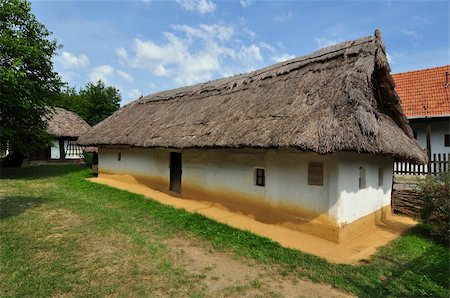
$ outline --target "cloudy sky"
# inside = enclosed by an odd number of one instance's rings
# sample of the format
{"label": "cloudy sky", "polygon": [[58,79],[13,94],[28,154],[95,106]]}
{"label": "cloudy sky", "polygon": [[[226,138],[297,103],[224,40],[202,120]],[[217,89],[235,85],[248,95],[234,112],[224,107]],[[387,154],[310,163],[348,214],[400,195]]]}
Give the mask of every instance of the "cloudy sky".
{"label": "cloudy sky", "polygon": [[393,73],[449,64],[449,1],[269,1],[241,0],[234,1],[188,0],[166,1],[146,0],[139,1],[32,1],[32,10],[39,20],[44,23],[63,47],[54,59],[56,69],[71,86],[82,87],[89,81],[102,80],[120,90],[123,104],[147,94],[253,70],[287,59],[308,54],[324,46],[373,34],[376,27],[382,31]]}

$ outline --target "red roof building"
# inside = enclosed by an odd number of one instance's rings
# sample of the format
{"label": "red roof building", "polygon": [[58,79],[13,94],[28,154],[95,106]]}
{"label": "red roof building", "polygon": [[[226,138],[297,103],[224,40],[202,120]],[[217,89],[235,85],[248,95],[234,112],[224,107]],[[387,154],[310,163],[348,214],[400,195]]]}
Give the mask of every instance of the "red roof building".
{"label": "red roof building", "polygon": [[402,109],[408,118],[421,118],[450,116],[450,101],[449,97],[450,71],[450,65],[445,66],[394,74],[393,77],[396,86],[395,89],[400,97]]}
{"label": "red roof building", "polygon": [[404,113],[408,117],[410,125],[414,132],[416,138],[422,148],[426,148],[430,158],[434,158],[434,154],[444,154],[448,160],[450,157],[450,127],[450,100],[449,96],[450,90],[450,64],[444,66],[395,74],[392,76],[395,82],[395,89],[400,98],[401,105]]}

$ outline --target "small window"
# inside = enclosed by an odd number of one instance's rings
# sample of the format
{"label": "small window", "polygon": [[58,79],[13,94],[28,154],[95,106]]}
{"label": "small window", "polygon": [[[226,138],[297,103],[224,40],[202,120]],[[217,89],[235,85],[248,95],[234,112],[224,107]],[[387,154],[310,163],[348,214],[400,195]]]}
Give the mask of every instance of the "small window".
{"label": "small window", "polygon": [[379,168],[378,171],[378,186],[383,186],[383,168]]}
{"label": "small window", "polygon": [[321,162],[309,162],[308,165],[308,185],[324,186],[323,185],[323,163]]}
{"label": "small window", "polygon": [[418,132],[413,130],[413,135],[415,140],[416,139],[417,141],[417,135],[418,137],[417,133]]}
{"label": "small window", "polygon": [[118,155],[118,161],[121,161],[121,152],[119,152]]}
{"label": "small window", "polygon": [[366,171],[365,167],[359,167],[359,189],[363,189],[366,188]]}
{"label": "small window", "polygon": [[259,186],[265,186],[265,170],[261,168],[257,168],[256,171],[256,185]]}
{"label": "small window", "polygon": [[444,139],[444,146],[446,147],[450,147],[450,134],[445,134]]}

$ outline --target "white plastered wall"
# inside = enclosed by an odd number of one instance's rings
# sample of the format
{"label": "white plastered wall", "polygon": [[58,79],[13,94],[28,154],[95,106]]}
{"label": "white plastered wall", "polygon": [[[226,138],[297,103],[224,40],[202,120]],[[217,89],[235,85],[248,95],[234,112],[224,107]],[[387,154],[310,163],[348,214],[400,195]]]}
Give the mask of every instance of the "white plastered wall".
{"label": "white plastered wall", "polygon": [[[147,175],[166,178],[168,179],[169,175],[169,154],[165,150],[138,148],[104,148],[100,147],[98,156],[99,170],[104,171],[116,172],[122,174],[137,174],[147,176]],[[119,151],[121,155],[121,161],[118,160]]]}
{"label": "white plastered wall", "polygon": [[[182,178],[182,184],[187,183],[206,188],[212,191],[222,191],[227,189],[245,195],[263,198],[269,202],[295,205],[319,213],[327,213],[329,204],[329,184],[337,185],[335,178],[327,174],[337,165],[333,156],[323,156],[313,153],[286,152],[270,150],[266,151],[258,150],[183,150],[182,165],[183,169]],[[307,184],[308,161],[324,162],[324,186],[312,186]],[[264,168],[266,175],[266,185],[262,187],[255,184],[255,168]]]}
{"label": "white plastered wall", "polygon": [[[446,147],[444,142],[445,138],[445,134],[450,134],[450,119],[446,119],[448,120],[436,121],[431,122],[431,154],[450,154],[450,147]],[[423,149],[426,149],[426,126],[425,122],[415,122],[411,120],[410,125],[417,134],[417,140],[420,145]]]}
{"label": "white plastered wall", "polygon": [[[330,206],[330,215],[337,219],[338,224],[348,224],[360,218],[370,214],[386,206],[389,206],[391,202],[391,194],[393,171],[393,159],[389,158],[366,154],[360,154],[352,152],[338,153],[339,166],[338,177],[338,190],[335,203]],[[359,189],[360,167],[365,167],[365,175],[366,185],[363,189]],[[378,186],[378,172],[380,167],[383,172],[383,177],[382,186]]]}
{"label": "white plastered wall", "polygon": [[[183,186],[189,185],[199,187],[214,192],[222,192],[227,190],[241,195],[262,198],[270,202],[287,204],[297,206],[311,211],[328,215],[336,219],[338,224],[347,224],[376,211],[389,204],[392,184],[392,159],[367,154],[347,153],[341,153],[330,155],[321,155],[314,153],[308,153],[271,150],[182,150],[182,182],[181,191],[183,195]],[[108,171],[123,174],[127,173],[147,176],[160,177],[168,182],[170,173],[169,164],[171,150],[165,149],[154,149],[132,148],[123,149],[99,148],[99,172]],[[314,186],[308,185],[308,162],[324,162],[324,186]],[[266,187],[257,186],[255,182],[255,168],[264,168],[266,173]],[[364,166],[366,170],[366,189],[359,189],[359,166]],[[383,167],[383,186],[378,186],[378,167]],[[121,161],[118,160],[118,152],[121,152]]]}

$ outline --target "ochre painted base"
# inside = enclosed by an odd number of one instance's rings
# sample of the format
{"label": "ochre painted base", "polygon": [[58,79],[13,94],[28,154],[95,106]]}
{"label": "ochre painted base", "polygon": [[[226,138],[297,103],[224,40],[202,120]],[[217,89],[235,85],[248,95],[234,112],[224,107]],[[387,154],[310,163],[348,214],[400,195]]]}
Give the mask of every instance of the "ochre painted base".
{"label": "ochre painted base", "polygon": [[100,170],[99,174],[99,178],[114,180],[127,183],[144,185],[156,190],[185,199],[197,201],[214,203],[216,207],[236,213],[245,215],[263,223],[281,226],[332,241],[336,243],[342,243],[369,231],[384,220],[391,214],[389,205],[373,213],[363,217],[349,224],[341,226],[336,223],[335,219],[326,214],[321,214],[296,206],[286,204],[269,202],[263,198],[249,196],[225,189],[220,189],[208,190],[203,188],[192,182],[187,181],[183,181],[182,190],[180,194],[175,194],[169,190],[169,182],[167,178],[161,177],[153,177],[133,174],[112,172],[113,171]]}

